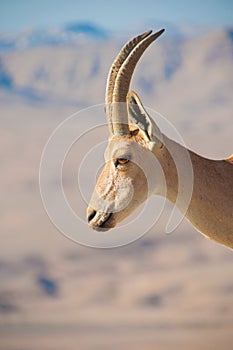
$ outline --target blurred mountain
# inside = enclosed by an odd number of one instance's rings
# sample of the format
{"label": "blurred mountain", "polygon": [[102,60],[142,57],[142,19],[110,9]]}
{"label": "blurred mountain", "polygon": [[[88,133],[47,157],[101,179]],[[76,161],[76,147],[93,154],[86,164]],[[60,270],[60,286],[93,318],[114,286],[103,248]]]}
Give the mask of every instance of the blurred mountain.
{"label": "blurred mountain", "polygon": [[95,40],[104,40],[108,38],[108,31],[92,23],[86,22],[72,22],[60,28],[44,29],[40,29],[35,28],[18,33],[6,34],[0,34],[0,52],[12,51],[17,50],[23,50],[36,47],[47,46],[72,45],[78,45],[84,42]]}
{"label": "blurred mountain", "polygon": [[[36,47],[49,46],[76,45],[75,46],[88,42],[107,40],[114,37],[114,34],[107,29],[91,22],[79,21],[71,22],[63,26],[48,28],[31,28],[20,32],[12,33],[0,33],[0,52],[3,52],[19,50],[23,50]],[[139,24],[132,29],[126,32],[124,31],[119,32],[117,35],[129,37],[139,32],[142,32],[149,29],[156,29],[165,28],[167,37],[177,40],[185,40],[203,35],[203,33],[209,32],[213,30],[212,27],[183,23],[179,23],[179,24],[171,22],[153,19]],[[232,29],[228,29],[229,35],[232,39]]]}
{"label": "blurred mountain", "polygon": [[164,28],[166,29],[166,33],[169,37],[182,40],[184,39],[188,39],[196,37],[201,35],[205,32],[210,32],[213,28],[206,25],[201,25],[186,23],[181,23],[181,22],[178,24],[173,22],[155,19],[151,19],[139,24],[135,29],[135,30],[140,31],[139,32],[144,30],[146,28]]}
{"label": "blurred mountain", "polygon": [[[6,45],[2,36],[0,46],[5,48],[14,47],[14,50],[2,50],[0,54],[0,90],[35,101],[75,104],[80,107],[103,102],[104,98],[106,78],[111,63],[125,40],[120,37],[109,37],[105,30],[86,23],[73,23],[66,26],[62,31],[52,32],[31,31],[30,33],[23,33]],[[174,36],[169,35],[169,30],[150,47],[139,63],[134,75],[133,86],[143,97],[144,103],[151,105],[156,100],[156,105],[169,114],[167,97],[174,112],[174,104],[186,106],[187,111],[196,111],[203,108],[220,106],[225,107],[232,103],[233,69],[233,31],[229,29],[220,29],[192,37],[181,39],[180,35]]]}

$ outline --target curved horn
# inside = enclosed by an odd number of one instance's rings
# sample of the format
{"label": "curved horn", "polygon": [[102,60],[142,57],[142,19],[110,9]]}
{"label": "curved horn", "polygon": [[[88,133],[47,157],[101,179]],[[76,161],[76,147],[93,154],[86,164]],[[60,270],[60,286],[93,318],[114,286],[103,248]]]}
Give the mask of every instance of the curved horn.
{"label": "curved horn", "polygon": [[114,88],[112,101],[115,102],[124,102],[126,101],[126,97],[129,90],[129,87],[132,75],[137,63],[144,52],[148,46],[164,32],[164,29],[163,29],[149,36],[148,36],[141,41],[137,45],[128,56],[125,60],[120,69],[117,75]]}
{"label": "curved horn", "polygon": [[130,133],[129,129],[128,120],[128,115],[126,103],[126,97],[129,90],[130,83],[132,75],[137,63],[144,52],[148,46],[164,32],[164,29],[163,29],[151,35],[149,35],[153,32],[150,31],[144,34],[144,37],[139,40],[134,48],[133,48],[131,44],[131,50],[125,58],[118,71],[115,75],[115,82],[112,95],[112,100],[110,104],[110,119],[112,115],[111,124],[112,130],[114,134],[122,135],[126,135]]}
{"label": "curved horn", "polygon": [[117,74],[125,60],[137,44],[153,32],[151,30],[137,36],[133,38],[125,44],[115,59],[109,71],[108,75],[106,88],[105,103],[108,104],[112,102],[112,97],[116,78]]}
{"label": "curved horn", "polygon": [[123,110],[124,119],[121,124],[123,126],[117,126],[114,122],[114,126],[113,123],[112,117],[114,113],[121,114],[121,111],[116,111],[114,107],[111,105],[113,97],[113,93],[116,79],[118,73],[121,67],[125,60],[137,44],[152,33],[151,30],[137,36],[133,38],[125,44],[115,59],[109,71],[107,81],[105,99],[105,111],[108,118],[108,122],[109,126],[110,134],[118,133],[123,134],[128,134],[129,132],[127,116]]}

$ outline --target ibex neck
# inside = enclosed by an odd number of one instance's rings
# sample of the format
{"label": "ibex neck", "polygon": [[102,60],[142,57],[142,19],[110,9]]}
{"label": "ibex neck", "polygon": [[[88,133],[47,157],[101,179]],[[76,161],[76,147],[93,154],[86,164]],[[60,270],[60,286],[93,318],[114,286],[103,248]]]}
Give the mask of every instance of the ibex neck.
{"label": "ibex neck", "polygon": [[[192,152],[168,138],[164,135],[164,147],[158,152],[156,152],[156,156],[162,166],[166,180],[167,188],[166,198],[174,204],[183,212],[187,208],[185,215],[195,228],[209,238],[232,248],[233,248],[233,165],[223,160],[218,161],[207,159]],[[188,200],[190,188],[190,179],[192,182],[192,191],[190,196],[190,200]],[[192,168],[191,173],[188,161],[188,157]]]}

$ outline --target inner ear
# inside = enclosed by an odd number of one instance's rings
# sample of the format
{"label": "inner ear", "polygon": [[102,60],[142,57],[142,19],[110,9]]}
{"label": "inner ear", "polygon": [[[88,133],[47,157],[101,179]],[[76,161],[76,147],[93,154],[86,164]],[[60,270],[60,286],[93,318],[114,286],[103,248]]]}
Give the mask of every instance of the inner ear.
{"label": "inner ear", "polygon": [[138,104],[137,103],[135,96],[135,92],[133,95],[131,90],[128,94],[127,99],[128,97],[128,103],[134,104]]}
{"label": "inner ear", "polygon": [[130,91],[127,96],[128,111],[129,121],[138,126],[141,130],[147,134],[150,128],[149,117],[139,98],[134,91]]}
{"label": "inner ear", "polygon": [[161,144],[162,142],[162,135],[159,128],[158,127],[155,123],[153,119],[149,116],[147,112],[136,93],[133,91],[129,91],[127,97],[127,104],[129,121],[136,126],[141,130],[143,134],[145,139],[149,144],[150,148],[153,148],[155,144]]}

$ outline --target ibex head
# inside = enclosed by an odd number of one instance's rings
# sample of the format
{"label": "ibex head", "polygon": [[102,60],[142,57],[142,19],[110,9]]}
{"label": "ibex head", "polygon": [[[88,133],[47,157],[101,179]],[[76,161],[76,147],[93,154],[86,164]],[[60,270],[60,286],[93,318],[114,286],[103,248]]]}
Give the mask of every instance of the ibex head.
{"label": "ibex head", "polygon": [[149,31],[134,38],[127,43],[122,49],[113,63],[109,72],[106,91],[105,110],[108,119],[110,135],[109,143],[105,153],[105,157],[106,163],[98,180],[87,211],[87,216],[90,226],[97,230],[104,230],[112,228],[119,222],[128,216],[145,201],[152,192],[159,192],[159,188],[156,189],[156,183],[148,183],[148,179],[152,170],[156,151],[162,146],[162,135],[159,129],[154,122],[149,116],[135,92],[129,90],[130,82],[135,66],[145,50],[152,42],[162,34],[164,30],[161,30],[154,34]]}

